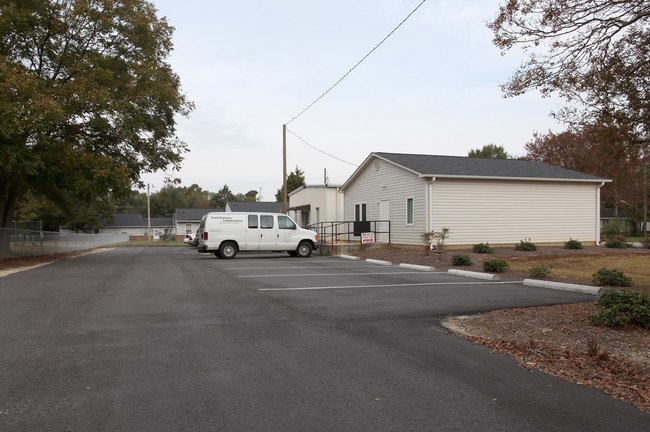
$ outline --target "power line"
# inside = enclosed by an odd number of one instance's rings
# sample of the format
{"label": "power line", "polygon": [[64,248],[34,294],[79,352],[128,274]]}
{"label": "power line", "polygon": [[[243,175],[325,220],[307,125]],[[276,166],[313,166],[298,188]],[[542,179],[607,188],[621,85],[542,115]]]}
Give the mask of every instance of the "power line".
{"label": "power line", "polygon": [[287,132],[291,133],[293,135],[305,144],[314,149],[332,158],[345,163],[353,166],[358,167],[359,165],[352,163],[332,155],[312,145],[292,131],[288,129],[287,128]]}
{"label": "power line", "polygon": [[383,39],[359,61],[346,73],[326,91],[297,115],[290,120],[286,124],[288,125],[299,117],[305,112],[318,102],[333,89],[344,79],[358,66],[378,48],[382,44],[400,27],[426,2],[426,0],[422,0],[418,6],[412,11]]}

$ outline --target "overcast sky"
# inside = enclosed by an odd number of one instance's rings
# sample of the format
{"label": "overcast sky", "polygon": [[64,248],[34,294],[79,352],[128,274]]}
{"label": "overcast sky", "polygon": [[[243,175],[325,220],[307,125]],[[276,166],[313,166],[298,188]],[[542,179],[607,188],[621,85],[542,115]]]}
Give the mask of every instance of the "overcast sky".
{"label": "overcast sky", "polygon": [[[189,119],[178,118],[178,136],[190,147],[181,171],[172,174],[182,180],[181,186],[196,185],[215,193],[226,183],[235,194],[261,189],[263,201],[272,201],[282,182],[282,127],[327,90],[397,26],[422,0],[185,0],[152,0],[159,12],[175,29],[170,63],[181,79],[184,93],[197,105]],[[469,150],[491,143],[503,146],[510,154],[521,157],[534,132],[559,131],[565,129],[548,115],[560,105],[558,101],[531,94],[504,100],[499,87],[525,58],[517,51],[502,57],[491,41],[492,37],[484,23],[496,15],[500,0],[428,0],[388,39],[324,98],[288,125],[288,129],[335,159],[311,148],[289,132],[287,139],[288,170],[303,169],[308,184],[323,184],[325,169],[330,183],[342,184],[369,154],[376,151],[466,156]],[[164,173],[142,177],[157,191],[163,186]]]}

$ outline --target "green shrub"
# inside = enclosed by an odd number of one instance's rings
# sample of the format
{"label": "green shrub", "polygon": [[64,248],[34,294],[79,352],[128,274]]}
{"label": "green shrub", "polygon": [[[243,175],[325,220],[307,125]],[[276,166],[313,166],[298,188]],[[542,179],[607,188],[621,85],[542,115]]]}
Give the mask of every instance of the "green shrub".
{"label": "green shrub", "polygon": [[567,249],[576,250],[583,249],[583,246],[581,242],[577,240],[571,239],[570,240],[564,243],[564,248]]}
{"label": "green shrub", "polygon": [[521,240],[520,243],[515,245],[515,250],[520,251],[535,251],[537,250],[537,246],[529,240],[527,241]]}
{"label": "green shrub", "polygon": [[608,248],[616,248],[623,249],[628,247],[629,246],[627,242],[626,241],[625,236],[621,235],[615,235],[611,237],[610,237],[604,245]]}
{"label": "green shrub", "polygon": [[594,283],[600,286],[605,286],[626,287],[632,285],[632,279],[629,277],[624,275],[624,273],[616,270],[617,269],[612,270],[604,268],[602,268],[592,275]]}
{"label": "green shrub", "polygon": [[490,259],[492,260],[487,260],[483,262],[483,267],[484,271],[498,273],[503,272],[509,268],[509,264],[505,260],[501,259]]}
{"label": "green shrub", "polygon": [[598,297],[597,302],[599,309],[597,313],[588,315],[586,318],[595,323],[610,326],[621,326],[625,327],[630,324],[639,325],[646,328],[650,328],[650,299],[647,293],[643,293],[630,290],[620,290],[611,288],[602,291]]}
{"label": "green shrub", "polygon": [[473,252],[476,253],[486,253],[490,254],[493,253],[493,248],[488,245],[490,244],[486,243],[478,243],[480,244],[473,245]]}
{"label": "green shrub", "polygon": [[473,264],[469,256],[465,255],[454,255],[452,258],[452,265],[457,266],[470,266]]}
{"label": "green shrub", "polygon": [[613,236],[622,234],[626,229],[625,222],[619,218],[614,220],[608,220],[604,225],[601,230],[602,234],[607,238],[609,238]]}
{"label": "green shrub", "polygon": [[534,277],[548,277],[551,273],[551,266],[547,266],[542,264],[543,265],[539,265],[532,267],[529,271],[530,275]]}

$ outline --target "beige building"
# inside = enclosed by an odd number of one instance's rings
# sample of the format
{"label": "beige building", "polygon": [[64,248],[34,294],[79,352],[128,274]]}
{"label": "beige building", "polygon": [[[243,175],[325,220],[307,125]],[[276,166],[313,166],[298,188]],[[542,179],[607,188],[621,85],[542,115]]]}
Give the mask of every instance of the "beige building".
{"label": "beige building", "polygon": [[317,224],[321,222],[334,222],[343,220],[343,195],[339,192],[341,185],[329,185],[305,185],[293,191],[288,195],[289,201],[289,216],[293,218],[299,225],[305,227],[312,224]]}
{"label": "beige building", "polygon": [[533,161],[512,159],[489,159],[462,157],[388,153],[371,153],[341,188],[344,193],[344,220],[366,221],[390,219],[390,242],[394,244],[423,245],[422,233],[449,228],[451,234],[445,243],[449,245],[470,245],[479,243],[502,244],[514,244],[527,239],[535,243],[560,243],[573,238],[587,244],[597,244],[600,236],[600,188],[609,180]]}

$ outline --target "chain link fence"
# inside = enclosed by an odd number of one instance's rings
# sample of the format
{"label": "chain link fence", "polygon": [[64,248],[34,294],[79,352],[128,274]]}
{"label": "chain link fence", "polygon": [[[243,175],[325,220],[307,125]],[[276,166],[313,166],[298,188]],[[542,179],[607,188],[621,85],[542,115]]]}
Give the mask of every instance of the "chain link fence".
{"label": "chain link fence", "polygon": [[88,249],[129,241],[129,234],[88,234],[70,233],[50,232],[38,230],[21,229],[13,228],[0,228],[0,256],[25,256],[44,255]]}

